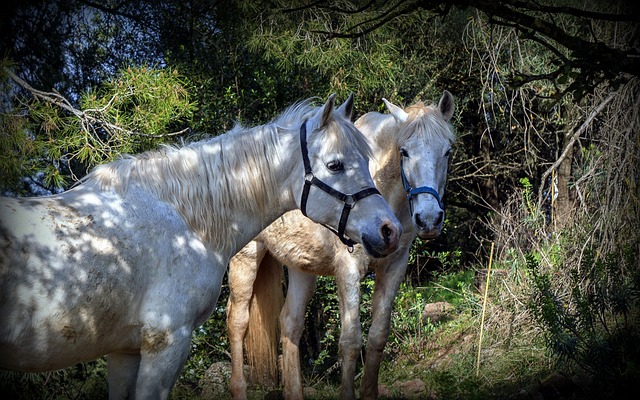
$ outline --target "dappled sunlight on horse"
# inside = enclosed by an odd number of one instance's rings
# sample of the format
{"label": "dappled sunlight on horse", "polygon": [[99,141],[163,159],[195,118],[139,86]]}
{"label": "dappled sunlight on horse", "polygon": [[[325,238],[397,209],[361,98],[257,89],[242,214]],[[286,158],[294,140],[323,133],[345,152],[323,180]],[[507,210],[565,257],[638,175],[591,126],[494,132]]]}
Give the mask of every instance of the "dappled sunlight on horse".
{"label": "dappled sunlight on horse", "polygon": [[[225,271],[231,257],[277,217],[301,206],[303,197],[308,205],[307,216],[338,231],[345,202],[313,186],[304,197],[302,188],[307,186],[304,158],[317,179],[337,193],[355,193],[374,186],[367,164],[371,152],[366,139],[351,122],[352,96],[336,110],[333,95],[319,108],[306,101],[297,104],[269,123],[252,129],[238,126],[226,134],[177,148],[168,147],[99,166],[75,187],[61,194],[36,198],[0,198],[0,368],[21,371],[50,371],[107,355],[110,399],[166,399],[187,357],[192,331],[210,315],[217,301]],[[342,227],[342,234],[357,243],[366,238],[375,250],[387,254],[397,249],[402,227],[383,198],[375,193],[359,200]],[[332,142],[331,152],[326,152],[325,140]]]}
{"label": "dappled sunlight on horse", "polygon": [[[327,230],[305,218],[299,211],[290,212],[277,219],[232,259],[229,272],[230,291],[227,318],[232,360],[231,392],[236,400],[246,398],[246,383],[243,371],[243,337],[252,377],[258,384],[271,385],[278,382],[277,350],[278,314],[282,348],[282,381],[285,399],[301,399],[303,389],[298,345],[303,331],[306,307],[315,289],[317,275],[335,275],[340,303],[341,331],[339,342],[342,368],[341,399],[355,399],[355,365],[362,349],[362,333],[359,319],[360,281],[368,270],[375,271],[375,284],[372,303],[372,322],[368,336],[365,362],[360,394],[362,399],[377,399],[379,368],[389,333],[392,304],[405,273],[411,245],[416,236],[427,239],[440,235],[445,218],[442,200],[445,189],[450,150],[455,138],[449,123],[454,111],[454,97],[446,90],[436,107],[418,103],[404,109],[384,100],[390,114],[366,113],[355,124],[371,140],[373,153],[369,166],[377,188],[388,202],[403,226],[403,234],[397,251],[385,257],[375,258],[366,253],[360,245],[350,250]],[[288,266],[287,296],[282,308],[282,266]]]}

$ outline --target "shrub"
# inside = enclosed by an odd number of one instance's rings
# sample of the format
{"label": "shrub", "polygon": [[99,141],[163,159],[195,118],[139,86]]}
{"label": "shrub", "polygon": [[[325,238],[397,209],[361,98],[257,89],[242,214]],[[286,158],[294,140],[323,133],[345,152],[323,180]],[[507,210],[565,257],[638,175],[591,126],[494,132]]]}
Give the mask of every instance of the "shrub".
{"label": "shrub", "polygon": [[638,311],[640,296],[640,276],[629,251],[626,257],[618,257],[611,254],[597,259],[594,253],[586,252],[581,263],[569,268],[566,274],[568,281],[563,284],[568,290],[559,287],[558,275],[542,269],[539,262],[534,255],[528,254],[527,261],[533,291],[530,306],[535,319],[543,327],[545,339],[552,354],[562,363],[570,367],[574,367],[593,378],[594,393],[601,398],[615,398],[626,393],[627,388],[640,381],[640,321]]}

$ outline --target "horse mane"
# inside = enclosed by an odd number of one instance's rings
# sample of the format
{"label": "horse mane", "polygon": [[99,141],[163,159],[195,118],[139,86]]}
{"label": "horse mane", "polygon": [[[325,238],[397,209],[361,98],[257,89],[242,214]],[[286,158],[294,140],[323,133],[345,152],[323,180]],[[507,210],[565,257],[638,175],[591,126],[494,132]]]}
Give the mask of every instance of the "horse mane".
{"label": "horse mane", "polygon": [[[238,124],[231,130],[218,136],[181,146],[164,146],[160,149],[122,158],[95,168],[82,182],[89,184],[96,184],[103,190],[114,190],[123,195],[135,184],[152,192],[160,199],[173,205],[181,214],[191,229],[207,242],[224,247],[234,246],[233,237],[226,232],[230,224],[228,216],[241,210],[259,210],[264,216],[270,212],[269,208],[281,194],[282,181],[286,178],[277,174],[278,169],[273,167],[297,159],[290,153],[278,151],[281,140],[287,136],[297,136],[302,122],[315,115],[319,107],[311,106],[311,98],[299,102],[286,109],[282,114],[266,124],[248,128]],[[356,146],[367,154],[371,153],[367,140],[348,120],[335,118],[327,130],[329,142],[337,146]],[[333,124],[340,124],[339,129],[331,129]],[[231,227],[238,230],[243,227]]]}
{"label": "horse mane", "polygon": [[403,109],[408,115],[407,119],[400,123],[390,114],[384,114],[376,112],[369,112],[363,115],[356,121],[356,125],[363,129],[368,126],[369,135],[373,135],[371,138],[382,151],[374,156],[380,165],[388,161],[387,156],[394,160],[399,157],[399,151],[401,146],[406,140],[415,135],[423,137],[430,142],[446,141],[451,144],[456,140],[456,135],[450,123],[444,119],[441,113],[436,105],[427,105],[420,101]]}
{"label": "horse mane", "polygon": [[417,133],[426,136],[427,140],[435,140],[440,141],[445,140],[452,144],[456,139],[455,134],[450,123],[443,118],[441,113],[435,105],[426,105],[421,100],[403,109],[409,115],[398,135],[398,141],[402,142]]}

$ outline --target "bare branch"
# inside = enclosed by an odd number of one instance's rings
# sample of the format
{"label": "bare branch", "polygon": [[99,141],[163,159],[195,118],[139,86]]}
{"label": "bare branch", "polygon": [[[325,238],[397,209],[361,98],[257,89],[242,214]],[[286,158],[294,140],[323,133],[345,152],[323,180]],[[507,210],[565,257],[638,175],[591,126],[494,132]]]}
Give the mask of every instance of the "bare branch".
{"label": "bare branch", "polygon": [[327,1],[325,0],[319,0],[314,2],[307,5],[301,6],[296,8],[286,9],[283,10],[284,13],[289,13],[296,12],[311,8],[316,7],[329,11],[342,13],[345,14],[356,14],[366,10],[371,7],[375,0],[370,1],[364,5],[356,9],[352,10],[330,6],[323,6],[321,5]]}
{"label": "bare branch", "polygon": [[560,156],[558,158],[543,174],[541,178],[541,183],[538,192],[538,207],[540,208],[542,205],[544,197],[543,195],[545,186],[545,181],[553,171],[557,169],[564,160],[572,147],[581,134],[587,129],[593,120],[606,106],[609,102],[615,98],[618,93],[617,91],[612,93],[590,113],[586,120],[575,130]]}
{"label": "bare branch", "polygon": [[507,4],[517,7],[530,10],[555,14],[559,13],[590,19],[617,22],[635,22],[640,21],[640,15],[631,15],[614,14],[593,12],[572,7],[560,6],[549,6],[543,5],[537,2],[529,2],[517,1],[517,0]]}
{"label": "bare branch", "polygon": [[[534,31],[552,40],[571,51],[576,64],[583,68],[588,68],[592,70],[607,70],[625,72],[637,77],[640,70],[640,53],[635,49],[630,48],[626,51],[613,48],[597,42],[591,42],[569,34],[554,24],[543,19],[526,14],[509,7],[505,7],[503,3],[489,0],[472,0],[465,4],[475,7],[492,17],[501,18],[514,24],[514,28],[524,32]],[[594,62],[597,55],[598,62]]]}

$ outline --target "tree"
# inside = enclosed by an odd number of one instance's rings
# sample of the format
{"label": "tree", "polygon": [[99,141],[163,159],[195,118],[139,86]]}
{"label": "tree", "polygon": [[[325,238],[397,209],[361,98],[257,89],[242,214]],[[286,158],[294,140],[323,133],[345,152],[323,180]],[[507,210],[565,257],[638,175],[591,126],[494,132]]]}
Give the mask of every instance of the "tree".
{"label": "tree", "polygon": [[44,92],[36,89],[7,69],[3,70],[9,78],[32,96],[21,101],[21,108],[5,114],[1,120],[3,139],[0,143],[2,178],[0,182],[3,189],[20,190],[23,182],[39,184],[49,192],[67,185],[85,175],[88,169],[98,164],[113,160],[123,154],[131,154],[154,148],[160,143],[177,135],[184,135],[189,129],[184,127],[193,114],[195,105],[188,96],[188,82],[175,71],[140,68],[129,68],[120,72],[116,78],[107,81],[100,90],[92,90],[82,95],[79,101],[80,109],[76,108],[65,98],[56,92]]}
{"label": "tree", "polygon": [[[0,25],[1,48],[9,57],[9,74],[3,117],[6,153],[3,165],[8,166],[2,180],[3,188],[29,192],[31,183],[49,190],[62,189],[82,177],[88,168],[126,153],[139,152],[180,137],[189,140],[226,131],[236,122],[263,123],[293,101],[327,91],[321,76],[304,72],[281,74],[273,64],[248,51],[244,45],[245,28],[233,3],[208,1],[180,2],[161,2],[138,0],[129,2],[109,1],[104,2],[59,0],[10,3]],[[303,80],[296,79],[297,73],[311,77]],[[28,184],[23,187],[19,177],[26,177]]]}
{"label": "tree", "polygon": [[[310,12],[316,15],[330,15],[333,23],[326,23],[324,30],[310,27],[309,31],[323,35],[328,38],[343,38],[354,39],[361,38],[401,18],[405,19],[425,11],[429,11],[428,21],[447,17],[454,6],[461,9],[474,8],[486,15],[490,24],[513,28],[521,38],[537,42],[554,55],[555,69],[543,74],[514,74],[513,84],[519,86],[524,83],[539,80],[550,80],[563,83],[569,80],[573,81],[566,91],[557,93],[557,98],[568,92],[584,92],[596,84],[605,80],[619,79],[621,75],[639,76],[640,72],[640,49],[627,37],[622,37],[611,43],[599,35],[612,33],[601,31],[601,23],[622,25],[621,30],[627,30],[624,26],[630,27],[630,35],[638,39],[637,24],[640,20],[639,5],[633,2],[593,2],[587,6],[573,6],[569,0],[565,5],[557,6],[555,2],[535,2],[514,0],[498,2],[483,0],[457,0],[445,1],[401,0],[393,3],[370,1],[359,7],[353,4],[329,1],[301,2],[294,5],[290,2],[280,4],[283,14]],[[610,12],[612,4],[614,12]]]}

